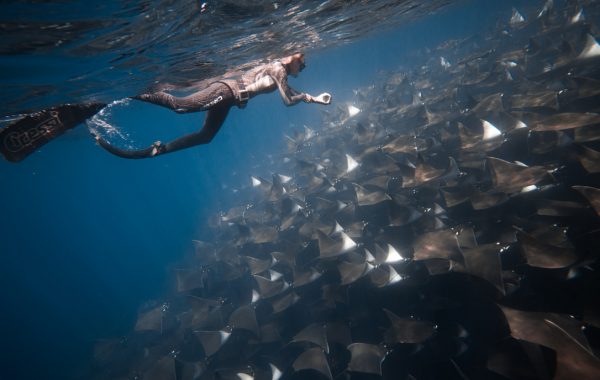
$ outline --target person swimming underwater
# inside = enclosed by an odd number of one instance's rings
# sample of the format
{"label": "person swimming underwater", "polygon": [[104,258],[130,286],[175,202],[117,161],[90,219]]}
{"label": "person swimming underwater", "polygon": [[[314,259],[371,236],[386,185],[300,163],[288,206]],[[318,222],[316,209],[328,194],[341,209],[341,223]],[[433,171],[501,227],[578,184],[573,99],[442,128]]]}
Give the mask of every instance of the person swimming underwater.
{"label": "person swimming underwater", "polygon": [[[221,128],[232,105],[243,109],[250,99],[260,94],[272,92],[278,89],[285,104],[289,106],[302,102],[330,105],[332,97],[327,93],[315,96],[297,91],[290,87],[287,81],[288,75],[297,76],[305,67],[304,53],[298,52],[291,55],[257,66],[236,77],[228,77],[216,80],[203,89],[185,97],[177,97],[163,91],[133,96],[134,99],[162,106],[179,113],[207,112],[203,126],[199,130],[166,143],[158,141],[147,148],[138,150],[126,150],[114,146],[97,135],[93,135],[98,144],[109,152],[120,157],[136,159],[151,157],[209,143]],[[17,162],[66,130],[74,127],[101,110],[106,104],[90,103],[79,105],[66,105],[31,114],[0,131],[0,151],[10,161]]]}
{"label": "person swimming underwater", "polygon": [[179,113],[185,113],[207,111],[203,127],[199,131],[186,135],[167,143],[158,141],[148,148],[137,150],[125,150],[114,147],[96,135],[97,142],[106,150],[118,156],[126,158],[144,158],[172,152],[202,144],[207,144],[213,139],[223,124],[231,107],[235,105],[242,109],[247,104],[248,100],[259,94],[272,92],[278,89],[285,104],[290,106],[303,101],[308,103],[331,104],[331,95],[327,93],[314,97],[306,93],[298,92],[289,86],[287,80],[288,75],[297,76],[305,67],[304,53],[297,52],[291,55],[269,63],[260,65],[247,71],[237,78],[225,78],[214,82],[204,89],[185,97],[176,97],[164,92],[138,95],[132,98],[166,107]]}

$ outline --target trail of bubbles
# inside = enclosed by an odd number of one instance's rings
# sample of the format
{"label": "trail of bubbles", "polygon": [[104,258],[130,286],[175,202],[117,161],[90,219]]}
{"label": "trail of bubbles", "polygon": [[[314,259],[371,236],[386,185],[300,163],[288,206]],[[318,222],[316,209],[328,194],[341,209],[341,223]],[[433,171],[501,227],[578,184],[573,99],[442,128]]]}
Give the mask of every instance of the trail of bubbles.
{"label": "trail of bubbles", "polygon": [[0,128],[4,127],[17,122],[18,121],[27,116],[27,114],[18,114],[16,115],[4,116],[0,118]]}
{"label": "trail of bubbles", "polygon": [[95,135],[112,137],[117,136],[124,140],[129,140],[129,135],[119,130],[117,126],[110,123],[109,121],[112,116],[112,108],[116,106],[127,106],[131,100],[127,98],[114,101],[110,103],[94,116],[86,121],[86,124],[90,132]]}

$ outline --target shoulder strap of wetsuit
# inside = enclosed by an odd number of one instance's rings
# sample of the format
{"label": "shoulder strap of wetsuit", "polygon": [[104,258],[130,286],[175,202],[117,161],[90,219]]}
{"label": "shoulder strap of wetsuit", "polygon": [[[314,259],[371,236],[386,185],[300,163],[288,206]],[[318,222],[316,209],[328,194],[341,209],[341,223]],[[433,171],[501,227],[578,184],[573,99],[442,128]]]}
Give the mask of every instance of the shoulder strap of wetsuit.
{"label": "shoulder strap of wetsuit", "polygon": [[24,117],[0,130],[0,152],[8,161],[15,162],[19,162],[48,142],[62,134],[67,130],[75,127],[104,108],[107,105],[103,103],[89,103],[85,104],[67,104],[28,114]]}

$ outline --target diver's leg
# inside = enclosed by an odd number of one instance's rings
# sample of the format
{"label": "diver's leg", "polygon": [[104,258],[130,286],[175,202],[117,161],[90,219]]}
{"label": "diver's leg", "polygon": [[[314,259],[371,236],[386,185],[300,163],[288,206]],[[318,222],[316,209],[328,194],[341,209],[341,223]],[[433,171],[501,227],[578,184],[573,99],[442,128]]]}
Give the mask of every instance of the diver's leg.
{"label": "diver's leg", "polygon": [[223,124],[231,107],[230,105],[225,105],[227,106],[216,107],[208,111],[204,123],[203,127],[200,131],[182,137],[166,144],[163,154],[183,149],[197,145],[206,144],[212,141],[212,140]]}
{"label": "diver's leg", "polygon": [[217,82],[212,84],[207,88],[185,97],[177,97],[161,91],[156,93],[148,94],[144,94],[132,97],[134,99],[140,100],[165,107],[179,113],[183,113],[203,111],[216,106],[233,96],[229,87],[222,83]]}
{"label": "diver's leg", "polygon": [[200,131],[192,133],[172,141],[166,144],[160,142],[156,142],[151,146],[147,148],[138,150],[126,150],[114,147],[96,135],[96,139],[99,145],[111,153],[124,158],[147,158],[166,153],[168,153],[187,148],[197,145],[209,143],[219,130],[223,124],[232,105],[232,101],[208,111],[203,127]]}
{"label": "diver's leg", "polygon": [[176,110],[177,108],[178,102],[176,97],[167,93],[161,91],[161,92],[152,93],[148,94],[143,94],[131,97],[133,99],[139,100],[143,101],[162,106],[168,108],[172,110]]}
{"label": "diver's leg", "polygon": [[147,148],[138,150],[128,150],[119,148],[112,145],[109,142],[94,134],[93,135],[96,141],[100,146],[112,154],[123,158],[134,159],[153,157],[157,153],[155,153],[160,144],[160,142],[155,143],[151,146]]}

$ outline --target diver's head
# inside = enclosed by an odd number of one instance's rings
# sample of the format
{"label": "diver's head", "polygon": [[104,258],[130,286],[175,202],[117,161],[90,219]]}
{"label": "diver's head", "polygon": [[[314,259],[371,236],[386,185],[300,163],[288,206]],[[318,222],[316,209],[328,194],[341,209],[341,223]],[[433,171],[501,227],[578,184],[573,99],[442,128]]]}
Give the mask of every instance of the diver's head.
{"label": "diver's head", "polygon": [[285,57],[280,61],[284,64],[286,69],[287,73],[295,77],[305,68],[305,63],[304,54],[300,52],[297,52],[289,56]]}

